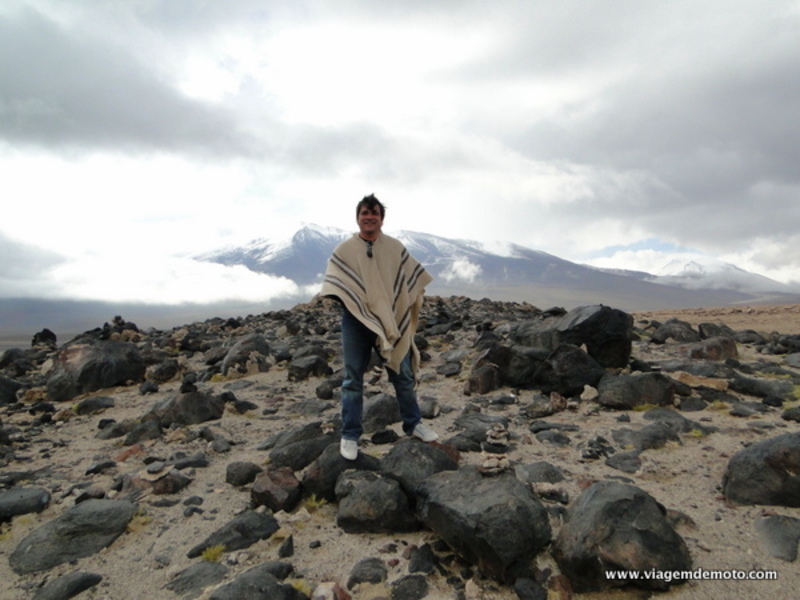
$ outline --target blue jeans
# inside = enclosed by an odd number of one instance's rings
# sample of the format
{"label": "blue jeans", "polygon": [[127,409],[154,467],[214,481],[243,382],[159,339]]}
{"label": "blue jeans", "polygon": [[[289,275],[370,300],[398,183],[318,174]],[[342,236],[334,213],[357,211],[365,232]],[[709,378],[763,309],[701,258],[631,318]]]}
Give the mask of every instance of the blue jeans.
{"label": "blue jeans", "polygon": [[[363,384],[364,376],[368,368],[377,336],[348,311],[344,307],[341,328],[345,367],[342,389],[342,439],[358,440],[363,432],[362,418],[363,414]],[[411,351],[401,363],[399,374],[387,368],[389,379],[394,387],[403,424],[403,431],[409,435],[421,420],[420,411],[415,391],[416,383],[411,366]]]}

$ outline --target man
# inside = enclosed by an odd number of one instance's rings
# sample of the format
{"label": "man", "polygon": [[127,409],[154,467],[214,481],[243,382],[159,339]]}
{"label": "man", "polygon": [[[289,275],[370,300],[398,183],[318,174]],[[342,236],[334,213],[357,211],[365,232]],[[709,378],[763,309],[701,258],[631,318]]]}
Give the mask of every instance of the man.
{"label": "man", "polygon": [[432,277],[408,252],[400,241],[381,232],[386,208],[373,194],[362,199],[357,205],[356,215],[359,232],[337,246],[329,260],[320,295],[336,297],[343,304],[342,334],[345,368],[342,390],[342,436],[339,450],[345,459],[356,460],[358,453],[358,440],[362,433],[363,381],[373,350],[377,349],[387,368],[390,381],[394,386],[405,433],[428,442],[439,438],[433,430],[422,423],[415,390],[419,356],[414,337],[426,286],[432,281]]}

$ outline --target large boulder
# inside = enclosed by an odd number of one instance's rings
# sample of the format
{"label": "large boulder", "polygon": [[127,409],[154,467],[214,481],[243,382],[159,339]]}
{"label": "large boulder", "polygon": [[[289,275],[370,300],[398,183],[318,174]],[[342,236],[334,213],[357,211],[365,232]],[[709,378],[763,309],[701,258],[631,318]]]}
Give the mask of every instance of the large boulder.
{"label": "large boulder", "polygon": [[[489,366],[497,369],[497,377],[500,383],[507,386],[528,389],[538,388],[545,393],[557,392],[567,397],[578,394],[583,390],[585,385],[595,387],[606,372],[602,366],[585,352],[576,346],[569,344],[561,344],[551,351],[541,348],[517,345],[511,347],[500,344],[496,344],[480,354],[473,367],[471,378],[477,378],[479,371]],[[471,394],[473,389],[468,390]]]}
{"label": "large boulder", "polygon": [[58,353],[54,367],[48,376],[47,387],[48,396],[54,401],[68,401],[78,395],[118,385],[124,385],[130,382],[142,382],[147,367],[136,346],[128,342],[107,340],[89,344],[78,344],[65,347]]}
{"label": "large boulder", "polygon": [[605,369],[592,357],[577,346],[565,343],[558,346],[543,363],[536,376],[535,381],[536,386],[545,394],[556,392],[565,397],[578,396],[587,386],[596,387],[606,373]]}
{"label": "large boulder", "polygon": [[722,488],[727,500],[740,504],[777,505],[781,506],[800,507],[800,432],[782,435],[755,443],[740,451],[731,458],[723,477]]}
{"label": "large boulder", "polygon": [[532,560],[551,540],[551,531],[546,509],[530,490],[509,471],[493,477],[484,477],[474,465],[454,471],[443,471],[431,476],[419,486],[417,512],[422,522],[465,559],[478,566],[484,574],[503,582],[513,582]]}
{"label": "large boulder", "polygon": [[593,305],[573,309],[560,319],[557,326],[560,342],[577,346],[585,346],[589,355],[602,366],[608,368],[621,368],[627,366],[631,355],[633,332],[633,316],[623,311],[600,305]]}
{"label": "large boulder", "polygon": [[674,380],[658,372],[649,372],[638,374],[603,377],[598,386],[598,403],[609,408],[625,410],[630,410],[644,405],[665,406],[673,406],[677,385]]}
{"label": "large boulder", "polygon": [[352,461],[346,459],[341,456],[338,443],[332,443],[304,470],[302,480],[302,486],[306,493],[332,502],[336,502],[336,483],[340,475],[348,469],[354,469],[368,471],[379,471],[381,463],[379,459],[363,452],[359,452],[356,459]]}
{"label": "large boulder", "polygon": [[127,526],[137,510],[136,505],[126,501],[102,499],[89,499],[73,507],[58,517],[35,529],[17,545],[9,557],[9,563],[14,572],[21,575],[46,570],[61,564],[93,555],[111,544],[126,531]]}
{"label": "large boulder", "polygon": [[410,501],[396,480],[371,471],[347,471],[338,478],[335,489],[337,501],[337,525],[349,533],[385,533],[414,531],[420,526],[414,517]]}
{"label": "large boulder", "polygon": [[400,440],[382,459],[380,465],[380,471],[398,481],[406,492],[413,496],[420,485],[430,476],[441,471],[458,469],[458,463],[441,445],[424,443],[414,438]]}
{"label": "large boulder", "polygon": [[626,367],[630,359],[633,335],[633,320],[632,316],[620,310],[600,305],[592,305],[575,308],[564,315],[519,323],[509,333],[510,339],[519,345],[542,348],[552,351],[562,344],[585,346],[589,355],[603,367],[616,368]]}
{"label": "large boulder", "polygon": [[637,487],[610,481],[604,481],[592,485],[581,494],[568,509],[566,520],[554,544],[553,554],[563,574],[568,577],[575,592],[583,593],[630,585],[656,590],[663,590],[680,581],[671,579],[607,577],[606,572],[635,571],[639,573],[687,571],[691,570],[691,559],[688,547],[666,518],[666,509],[651,496]]}

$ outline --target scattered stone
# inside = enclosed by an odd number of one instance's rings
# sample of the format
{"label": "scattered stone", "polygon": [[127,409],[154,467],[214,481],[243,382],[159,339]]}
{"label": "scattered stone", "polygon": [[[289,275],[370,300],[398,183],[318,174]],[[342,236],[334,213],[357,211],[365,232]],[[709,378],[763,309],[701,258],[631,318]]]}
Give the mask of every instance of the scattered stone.
{"label": "scattered stone", "polygon": [[738,350],[736,342],[733,338],[725,336],[715,336],[696,343],[680,346],[677,348],[679,353],[689,358],[717,361],[721,361],[738,358]]}
{"label": "scattered stone", "polygon": [[251,483],[255,480],[257,475],[263,471],[263,468],[256,464],[248,461],[236,461],[228,465],[226,469],[226,482],[236,487],[240,487]]}
{"label": "scattered stone", "polygon": [[353,568],[350,573],[347,583],[347,589],[352,590],[356,586],[363,583],[370,583],[375,584],[385,582],[388,576],[388,569],[386,564],[382,559],[376,558],[366,558],[359,561]]}
{"label": "scattered stone", "polygon": [[226,552],[247,548],[260,540],[268,538],[280,528],[273,515],[248,510],[238,515],[227,524],[212,534],[199,544],[190,549],[186,556],[190,558],[195,558],[201,555],[203,551],[210,547],[220,545],[224,546]]}
{"label": "scattered stone", "polygon": [[275,576],[276,566],[281,563],[268,562],[256,566],[239,575],[231,582],[216,588],[209,597],[209,600],[227,600],[255,598],[267,598],[277,600],[307,600],[307,596],[289,584],[280,582],[286,577]]}
{"label": "scattered stone", "polygon": [[115,406],[115,401],[113,398],[106,396],[96,396],[81,400],[75,408],[76,415],[90,415],[102,412]]}
{"label": "scattered stone", "polygon": [[103,579],[101,575],[88,572],[77,572],[61,576],[48,582],[34,594],[33,600],[67,600],[99,584]]}
{"label": "scattered stone", "polygon": [[622,472],[631,474],[637,472],[641,467],[642,463],[639,451],[631,451],[613,454],[606,459],[605,464]]}
{"label": "scattered stone", "polygon": [[261,472],[256,476],[251,489],[251,507],[265,506],[274,512],[283,511],[290,512],[296,508],[302,497],[302,491],[301,484],[290,467],[277,467]]}
{"label": "scattered stone", "polygon": [[142,422],[155,421],[163,430],[175,425],[192,425],[222,418],[225,404],[223,397],[210,395],[199,391],[190,391],[192,392],[173,394],[158,402],[146,413],[141,418]]}
{"label": "scattered stone", "polygon": [[229,569],[220,563],[211,561],[201,561],[190,566],[176,575],[165,587],[175,593],[180,594],[184,597],[193,598],[199,596],[204,589],[222,581],[228,573]]}
{"label": "scattered stone", "polygon": [[49,569],[58,565],[94,554],[113,543],[125,530],[136,510],[136,505],[125,501],[94,499],[76,505],[58,517],[36,528],[18,544],[9,557],[9,564],[17,574],[26,574]]}
{"label": "scattered stone", "polygon": [[798,545],[800,541],[800,519],[781,515],[772,515],[758,519],[755,523],[755,528],[761,540],[770,556],[789,562],[796,561],[798,554]]}
{"label": "scattered stone", "polygon": [[659,372],[603,377],[598,387],[598,402],[602,405],[612,409],[631,410],[643,405],[670,406],[674,405],[675,382]]}
{"label": "scattered stone", "polygon": [[[534,568],[543,550],[524,549],[533,537],[543,549],[545,533],[530,533],[532,518],[513,519],[532,511],[527,497],[546,503],[545,520],[561,530],[574,488],[587,489],[604,469],[596,460],[621,473],[611,479],[628,482],[642,469],[642,452],[648,451],[645,478],[659,486],[665,444],[682,453],[695,449],[712,464],[729,458],[700,436],[738,436],[749,451],[780,426],[791,432],[800,415],[791,403],[800,380],[794,365],[800,353],[800,335],[737,333],[720,324],[700,324],[698,338],[679,322],[657,347],[643,330],[626,340],[627,314],[602,307],[542,311],[530,305],[452,298],[427,302],[416,338],[422,359],[421,390],[436,387],[437,398],[420,395],[420,409],[427,420],[461,411],[439,428],[441,442],[426,444],[398,435],[400,416],[383,369],[372,370],[366,389],[364,420],[367,430],[357,461],[344,461],[339,454],[338,397],[342,373],[324,375],[342,363],[337,313],[306,304],[287,311],[197,323],[169,332],[141,331],[119,318],[58,348],[44,340],[31,350],[13,349],[0,354],[0,522],[32,511],[46,518],[74,502],[74,509],[109,497],[147,503],[148,513],[164,513],[157,535],[184,524],[189,537],[223,515],[214,499],[223,494],[244,511],[215,533],[227,552],[222,564],[202,561],[178,574],[167,588],[184,597],[248,597],[268,591],[273,598],[297,597],[297,587],[317,600],[349,600],[349,594],[333,582],[284,582],[293,567],[265,567],[240,578],[262,552],[244,549],[274,529],[272,510],[286,527],[278,541],[266,544],[281,557],[294,556],[293,524],[327,518],[313,527],[328,530],[335,514],[340,530],[390,532],[422,527],[414,508],[426,507],[433,524],[419,547],[397,539],[385,544],[387,575],[357,592],[387,599],[430,597],[431,574],[458,599],[512,593],[501,586],[513,585],[518,598],[570,597],[572,586],[563,574]],[[72,406],[57,407],[47,388],[64,368],[57,357],[72,347],[72,358],[109,342],[133,345],[146,368],[144,381],[131,378],[112,385],[142,385],[132,389],[85,392]],[[743,484],[728,472],[723,487],[728,501],[737,503],[734,483],[755,488],[771,503],[799,496],[793,447],[785,446],[752,467]],[[763,545],[751,551],[790,561],[797,559],[796,521],[764,511],[754,525]],[[12,471],[13,464],[33,461],[64,469],[57,455],[70,451],[72,427],[89,421],[99,440],[124,439],[95,450],[70,468],[73,483],[51,468]],[[10,584],[16,592],[62,598],[73,593],[69,576],[25,576]],[[604,385],[622,380],[630,401],[616,419],[631,429],[599,428],[614,421],[600,402]],[[117,413],[126,401],[147,402],[142,394],[154,394],[154,406],[141,419],[123,419]],[[296,557],[302,568],[336,543],[322,538],[304,543],[305,551]],[[145,558],[151,568],[162,569],[178,562],[173,545]],[[699,530],[685,515],[666,510],[666,520],[674,529]],[[545,462],[524,465],[520,453],[558,456],[560,468]],[[748,344],[747,353],[786,355],[747,362],[736,355],[738,344]],[[455,404],[444,389],[458,391],[457,375],[469,401]],[[709,469],[688,472],[681,467],[664,476],[708,477]],[[253,441],[264,424],[277,433],[261,444]],[[220,464],[221,452],[254,460]],[[273,360],[287,381],[264,375]],[[720,505],[719,520],[742,517]],[[235,490],[197,470],[214,465],[213,474]],[[492,541],[474,533],[481,527],[495,532]],[[730,428],[729,412],[747,420]],[[113,560],[120,542],[112,543],[105,560]],[[104,583],[105,595],[117,597],[113,583]],[[295,385],[310,377],[322,377],[318,384]],[[607,530],[626,532],[622,519]],[[586,472],[576,480],[569,462]],[[125,543],[136,543],[139,522]],[[306,509],[295,510],[302,497],[310,498]],[[452,489],[432,482],[458,480]],[[321,500],[337,504],[316,510]]]}
{"label": "scattered stone", "polygon": [[429,587],[427,579],[424,575],[415,575],[413,574],[404,576],[393,582],[391,586],[391,596],[392,600],[421,600],[428,595]]}
{"label": "scattered stone", "polygon": [[20,515],[34,513],[38,513],[45,509],[50,503],[51,495],[47,490],[40,488],[13,488],[9,490],[0,491],[0,523],[9,521],[14,517]]}

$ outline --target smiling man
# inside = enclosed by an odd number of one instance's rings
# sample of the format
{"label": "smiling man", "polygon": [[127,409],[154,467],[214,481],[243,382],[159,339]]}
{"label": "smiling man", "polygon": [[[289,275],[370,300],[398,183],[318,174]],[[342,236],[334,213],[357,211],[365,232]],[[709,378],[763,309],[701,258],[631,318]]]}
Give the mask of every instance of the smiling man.
{"label": "smiling man", "polygon": [[354,461],[358,454],[358,440],[363,432],[363,380],[372,356],[373,348],[377,350],[387,369],[390,381],[394,386],[405,433],[427,442],[438,440],[438,435],[422,422],[416,394],[416,378],[419,362],[419,352],[413,340],[426,287],[432,280],[431,276],[398,240],[382,233],[385,207],[373,194],[362,199],[357,205],[356,216],[359,232],[337,246],[328,262],[321,295],[337,298],[343,306],[341,330],[345,365],[342,389],[342,435],[340,450],[343,457]]}

